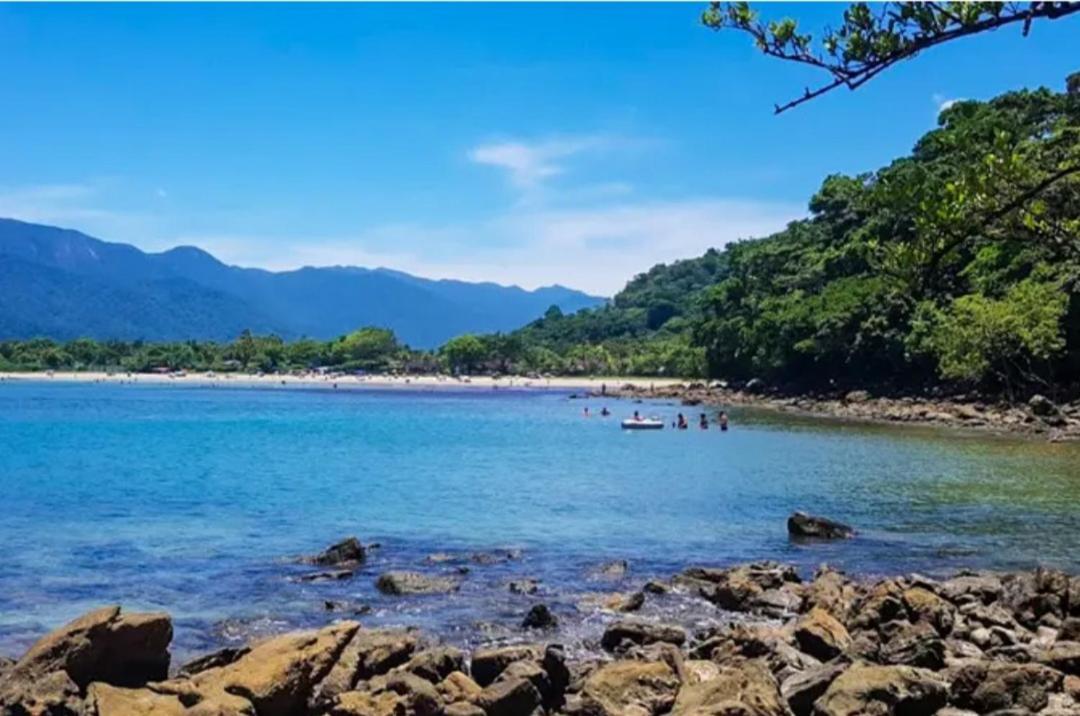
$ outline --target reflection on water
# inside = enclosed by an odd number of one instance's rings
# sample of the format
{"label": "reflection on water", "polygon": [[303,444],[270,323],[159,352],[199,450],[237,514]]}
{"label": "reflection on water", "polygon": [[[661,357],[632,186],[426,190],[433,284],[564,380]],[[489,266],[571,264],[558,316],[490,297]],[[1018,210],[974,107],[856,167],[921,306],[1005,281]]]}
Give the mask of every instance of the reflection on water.
{"label": "reflection on water", "polygon": [[[0,386],[0,534],[8,555],[0,563],[0,653],[13,651],[44,629],[103,602],[167,610],[177,616],[180,650],[202,648],[250,633],[327,620],[326,600],[366,610],[365,623],[416,623],[467,641],[513,627],[534,598],[508,595],[504,583],[513,576],[535,576],[572,631],[585,639],[599,617],[573,607],[581,593],[636,586],[651,575],[665,576],[693,562],[721,564],[763,558],[791,561],[808,569],[827,561],[859,573],[940,572],[965,566],[1024,567],[1045,563],[1077,569],[1080,483],[1080,446],[976,434],[805,419],[733,408],[731,432],[691,430],[624,433],[617,421],[638,406],[611,401],[612,418],[599,418],[600,401],[589,401],[593,417],[582,418],[583,402],[562,395],[513,392],[352,392],[11,383]],[[438,551],[487,549],[497,546],[521,547],[525,557],[506,564],[472,567],[459,594],[445,598],[391,601],[376,594],[371,583],[381,568],[442,569],[423,564],[425,555]],[[316,550],[348,533],[384,544],[362,574],[347,582],[297,584],[289,556]],[[824,514],[856,525],[858,538],[835,544],[793,544],[783,525],[794,508]],[[595,585],[585,577],[590,566],[607,558],[629,558],[633,568],[626,585]],[[642,409],[668,417],[697,409],[657,403]],[[711,617],[673,598],[668,607],[693,620]]]}

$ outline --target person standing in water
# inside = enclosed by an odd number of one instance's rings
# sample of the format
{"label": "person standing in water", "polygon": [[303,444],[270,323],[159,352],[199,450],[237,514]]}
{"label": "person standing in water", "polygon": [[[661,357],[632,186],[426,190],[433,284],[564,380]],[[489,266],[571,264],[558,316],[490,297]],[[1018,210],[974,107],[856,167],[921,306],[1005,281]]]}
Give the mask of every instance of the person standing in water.
{"label": "person standing in water", "polygon": [[583,417],[587,418],[590,417],[589,409],[586,405],[583,410]]}
{"label": "person standing in water", "polygon": [[728,431],[728,417],[725,411],[721,411],[718,416],[718,420],[720,427],[721,431]]}
{"label": "person standing in water", "polygon": [[677,425],[678,429],[687,429],[688,425],[685,417],[681,412],[677,416]]}
{"label": "person standing in water", "polygon": [[700,413],[699,427],[704,430],[708,430],[709,426],[708,418],[706,413]]}

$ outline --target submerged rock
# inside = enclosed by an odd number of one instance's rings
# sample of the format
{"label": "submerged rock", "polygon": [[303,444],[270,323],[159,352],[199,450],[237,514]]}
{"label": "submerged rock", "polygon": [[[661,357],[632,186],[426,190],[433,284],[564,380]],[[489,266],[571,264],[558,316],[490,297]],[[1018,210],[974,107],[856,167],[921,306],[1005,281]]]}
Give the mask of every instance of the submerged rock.
{"label": "submerged rock", "polygon": [[522,621],[522,627],[528,629],[553,629],[558,625],[558,621],[545,604],[536,604],[531,608]]}
{"label": "submerged rock", "polygon": [[806,513],[797,511],[788,518],[787,527],[789,534],[794,537],[824,539],[838,539],[849,538],[854,535],[854,529],[848,525],[823,517],[810,515]]}
{"label": "submerged rock", "polygon": [[366,551],[364,547],[356,537],[349,537],[332,545],[319,554],[303,559],[306,563],[322,566],[335,566],[360,565],[366,558]]}
{"label": "submerged rock", "polygon": [[434,594],[443,594],[455,591],[459,588],[459,583],[452,578],[429,576],[417,572],[401,571],[390,571],[379,576],[376,582],[376,588],[385,594],[398,596],[409,595]]}
{"label": "submerged rock", "polygon": [[618,580],[624,578],[629,571],[630,567],[628,560],[613,560],[599,565],[591,570],[589,574],[592,578],[599,579]]}
{"label": "submerged rock", "polygon": [[635,645],[645,645],[659,642],[668,643],[679,646],[686,642],[686,632],[682,627],[635,620],[631,621],[623,620],[611,624],[604,632],[601,642],[604,649],[612,651],[626,644]]}

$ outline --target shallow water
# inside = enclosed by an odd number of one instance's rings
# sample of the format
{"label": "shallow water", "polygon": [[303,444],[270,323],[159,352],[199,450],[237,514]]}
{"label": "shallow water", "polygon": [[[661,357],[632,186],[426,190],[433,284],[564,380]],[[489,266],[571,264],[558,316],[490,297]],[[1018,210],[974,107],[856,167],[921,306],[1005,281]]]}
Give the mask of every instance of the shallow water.
{"label": "shallow water", "polygon": [[[666,576],[691,563],[722,564],[765,557],[797,563],[808,570],[825,560],[857,573],[941,572],[963,566],[1006,568],[1051,564],[1075,570],[1080,561],[1080,448],[961,433],[798,420],[761,412],[731,410],[733,429],[623,433],[615,419],[636,408],[670,418],[685,407],[609,402],[615,416],[582,418],[583,402],[563,394],[519,391],[339,391],[7,382],[0,385],[0,540],[0,654],[17,652],[42,632],[92,607],[117,601],[129,609],[167,609],[177,620],[176,646],[181,656],[258,633],[326,622],[325,599],[372,609],[364,623],[417,624],[461,642],[506,634],[535,600],[552,602],[574,638],[590,639],[606,617],[574,608],[580,594],[637,586],[650,575]],[[374,593],[373,579],[390,567],[453,573],[459,564],[426,565],[426,554],[520,547],[522,558],[493,565],[471,564],[460,592],[450,597],[387,599]],[[290,561],[351,533],[382,544],[363,571],[344,583],[297,583],[292,578],[309,570]],[[834,544],[795,544],[786,536],[785,519],[796,508],[851,522],[861,530],[858,538]],[[714,618],[713,612],[676,596],[649,604],[691,624]],[[615,557],[629,559],[632,571],[624,582],[611,584],[586,577],[590,566]],[[508,595],[505,582],[525,574],[542,580],[544,592],[536,598]]]}

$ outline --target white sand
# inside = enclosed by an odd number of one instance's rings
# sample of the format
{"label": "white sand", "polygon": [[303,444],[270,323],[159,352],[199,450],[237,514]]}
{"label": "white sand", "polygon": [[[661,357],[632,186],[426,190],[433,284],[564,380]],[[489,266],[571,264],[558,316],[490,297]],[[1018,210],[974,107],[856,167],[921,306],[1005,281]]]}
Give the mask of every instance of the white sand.
{"label": "white sand", "polygon": [[405,389],[545,389],[560,390],[575,389],[599,391],[603,385],[614,388],[630,383],[642,387],[660,387],[679,383],[684,381],[670,378],[572,377],[531,378],[520,376],[507,376],[499,378],[476,376],[461,379],[436,375],[394,376],[390,375],[336,376],[314,374],[290,375],[219,373],[187,373],[181,374],[80,372],[0,372],[0,382],[59,382],[137,384],[161,384],[203,386],[324,389],[390,388]]}

